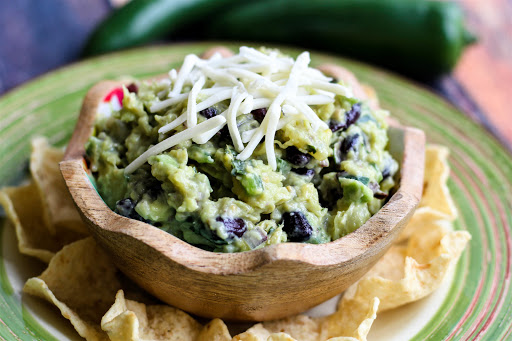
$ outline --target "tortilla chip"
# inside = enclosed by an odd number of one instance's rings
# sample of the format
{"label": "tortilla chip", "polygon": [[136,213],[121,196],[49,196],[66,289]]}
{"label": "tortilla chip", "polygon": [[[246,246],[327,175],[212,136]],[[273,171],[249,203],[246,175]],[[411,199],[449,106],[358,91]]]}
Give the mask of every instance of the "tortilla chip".
{"label": "tortilla chip", "polygon": [[197,341],[228,341],[233,340],[226,325],[222,320],[216,318],[211,321],[206,325],[204,327],[197,338]]}
{"label": "tortilla chip", "polygon": [[117,292],[115,302],[112,306],[102,318],[101,323],[101,329],[107,333],[111,341],[139,340],[139,321],[136,314],[134,312],[127,309],[126,302],[123,291],[121,290]]}
{"label": "tortilla chip", "polygon": [[427,206],[428,207],[421,207],[417,208],[412,217],[405,227],[402,231],[396,242],[398,243],[409,239],[412,235],[416,233],[418,229],[425,225],[431,225],[440,220],[446,219],[446,215],[444,213]]}
{"label": "tortilla chip", "polygon": [[264,328],[264,326],[260,323],[253,326],[247,330],[247,331],[235,336],[232,341],[267,341],[271,334],[271,332]]}
{"label": "tortilla chip", "polygon": [[178,309],[169,306],[159,305],[155,305],[151,306],[147,306],[147,310],[148,328],[145,330],[143,335],[152,340],[195,340],[198,336],[202,326],[186,313]]}
{"label": "tortilla chip", "polygon": [[[364,302],[371,297],[378,297],[381,301],[380,311],[389,310],[420,299],[428,295],[440,286],[450,268],[456,264],[470,237],[466,231],[452,231],[444,224],[437,222],[431,225],[423,225],[411,238],[406,248],[402,247],[392,248],[390,252],[395,253],[390,257],[384,257],[375,265],[374,270],[370,272],[348,290],[342,300],[341,305],[346,300],[352,300],[358,302]],[[403,276],[398,280],[397,276],[396,267],[403,267]],[[394,272],[394,276],[388,276]]]}
{"label": "tortilla chip", "polygon": [[101,323],[101,327],[109,336],[111,341],[170,340],[168,341],[188,340],[193,341],[198,339],[202,326],[190,316],[178,309],[168,306],[161,305],[147,306],[141,303],[124,299],[124,292],[121,290],[117,293],[115,303],[102,319]]}
{"label": "tortilla chip", "polygon": [[457,215],[457,211],[447,185],[450,169],[447,159],[449,155],[449,150],[444,147],[436,145],[430,145],[426,147],[424,186],[423,195],[419,205],[413,216],[396,241],[399,242],[409,239],[419,229],[424,225],[431,225],[437,221],[444,220],[452,221],[456,219]]}
{"label": "tortilla chip", "polygon": [[56,227],[62,227],[73,230],[85,235],[89,233],[86,226],[82,221],[64,181],[59,168],[59,163],[62,159],[65,151],[50,146],[45,138],[36,138],[31,141],[32,147],[32,152],[30,158],[30,168],[33,179],[36,184],[43,202],[44,214],[45,221],[51,233],[57,233]]}
{"label": "tortilla chip", "polygon": [[89,237],[66,246],[53,257],[48,267],[39,277],[29,279],[23,288],[24,292],[44,298],[58,307],[65,318],[69,319],[79,334],[88,340],[108,340],[107,334],[100,329],[101,318],[114,302],[115,293],[120,289],[120,284],[117,278],[117,270],[104,251]]}
{"label": "tortilla chip", "polygon": [[67,305],[58,299],[56,297],[43,280],[36,278],[31,278],[26,282],[23,290],[28,293],[45,299],[56,306],[61,312],[62,316],[69,320],[80,335],[89,341],[109,341],[108,337],[98,326],[83,319],[73,310]]}
{"label": "tortilla chip", "polygon": [[270,336],[267,340],[270,341],[298,341],[289,335],[285,333],[275,333],[271,335]]}
{"label": "tortilla chip", "polygon": [[[405,260],[407,252],[407,245],[392,245],[390,249],[386,252],[382,258],[378,260],[378,263],[368,271],[365,275],[365,277],[378,277],[376,276],[384,277],[391,280],[401,280],[404,276],[404,272]],[[345,293],[349,295],[355,287],[351,286]]]}
{"label": "tortilla chip", "polygon": [[[444,220],[440,220],[431,225],[422,225],[414,235],[409,240],[407,244],[406,256],[410,257],[420,264],[426,264],[443,254],[448,252],[448,248],[453,248],[451,244],[446,245],[446,241],[444,242],[447,247],[442,247],[443,243],[443,238],[452,234],[453,228],[450,222]],[[465,248],[463,247],[457,254],[457,255]]]}
{"label": "tortilla chip", "polygon": [[332,338],[339,340],[355,340],[364,341],[376,316],[379,303],[378,297],[363,303],[354,301],[344,301],[339,307],[338,311],[331,315],[325,317],[315,318],[309,317],[305,315],[299,315],[275,321],[264,322],[257,324],[250,328],[245,332],[234,337],[233,340],[248,341],[287,340],[314,341],[323,341]]}
{"label": "tortilla chip", "polygon": [[4,208],[8,218],[14,227],[18,241],[18,246],[20,253],[35,257],[47,263],[51,260],[55,253],[65,245],[77,239],[77,235],[73,232],[64,231],[52,237],[44,223],[42,203],[36,186],[32,181],[28,184],[17,187],[11,187],[3,188],[0,192],[0,203]]}
{"label": "tortilla chip", "polygon": [[324,318],[313,318],[303,315],[297,315],[299,316],[290,317],[275,321],[264,322],[263,325],[265,328],[273,333],[285,332],[294,338],[303,341],[325,340],[327,337],[327,330],[324,326]]}
{"label": "tortilla chip", "polygon": [[433,210],[440,212],[444,217],[442,218],[452,221],[456,219],[457,215],[457,211],[450,194],[447,183],[450,172],[450,168],[447,160],[449,155],[449,150],[445,147],[437,145],[428,145],[426,148],[425,163],[425,171],[423,195],[419,205],[419,207],[428,207]]}
{"label": "tortilla chip", "polygon": [[380,302],[377,297],[372,297],[374,298],[363,300],[364,299],[358,300],[342,299],[339,304],[338,309],[335,313],[327,317],[327,331],[328,337],[343,340],[352,340],[365,341],[372,325],[377,316],[376,314],[379,307]]}
{"label": "tortilla chip", "polygon": [[297,315],[297,316],[286,318],[279,320],[266,322],[257,324],[250,328],[245,332],[234,337],[234,340],[270,340],[270,338],[273,334],[275,341],[279,337],[284,341],[284,335],[276,335],[285,333],[292,340],[310,341],[325,340],[327,336],[327,331],[322,327],[323,319],[312,318],[304,315]]}

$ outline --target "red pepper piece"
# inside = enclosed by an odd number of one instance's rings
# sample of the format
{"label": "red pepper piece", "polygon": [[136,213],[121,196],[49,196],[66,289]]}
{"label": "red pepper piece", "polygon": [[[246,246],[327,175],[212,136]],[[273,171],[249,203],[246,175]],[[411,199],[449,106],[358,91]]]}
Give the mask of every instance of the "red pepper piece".
{"label": "red pepper piece", "polygon": [[124,96],[123,89],[121,88],[115,88],[108,94],[107,94],[103,100],[103,102],[110,102],[113,96],[117,97],[117,98],[121,104],[122,103]]}

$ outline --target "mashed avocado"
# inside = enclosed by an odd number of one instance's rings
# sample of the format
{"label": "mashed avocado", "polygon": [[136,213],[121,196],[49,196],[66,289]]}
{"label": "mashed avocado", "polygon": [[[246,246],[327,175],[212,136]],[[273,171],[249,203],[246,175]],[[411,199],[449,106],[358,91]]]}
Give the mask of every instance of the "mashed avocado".
{"label": "mashed avocado", "polygon": [[[100,195],[111,209],[122,215],[149,223],[203,249],[222,252],[244,251],[284,242],[326,243],[350,233],[366,222],[382,205],[394,185],[393,177],[399,167],[386,149],[388,141],[384,110],[372,110],[365,102],[353,97],[335,93],[322,100],[326,92],[305,86],[300,96],[308,96],[308,109],[298,113],[286,106],[292,101],[284,102],[278,115],[283,124],[275,129],[273,154],[269,154],[264,138],[257,143],[249,158],[240,158],[242,151],[234,141],[233,126],[223,125],[206,141],[197,142],[196,138],[183,140],[162,152],[150,156],[133,171],[127,173],[125,169],[150,148],[191,127],[221,115],[228,117],[236,100],[242,109],[236,113],[236,127],[246,146],[249,138],[270,124],[270,119],[265,120],[271,105],[244,111],[264,102],[253,94],[264,93],[260,88],[251,93],[249,80],[243,83],[251,97],[234,95],[208,106],[166,132],[161,129],[186,114],[191,103],[184,94],[197,92],[196,105],[208,100],[215,89],[223,80],[219,74],[207,69],[209,73],[201,87],[183,82],[174,73],[168,81],[142,82],[123,88],[122,106],[98,114],[93,133],[86,145],[86,155]],[[324,123],[318,125],[306,117],[312,112]],[[252,51],[267,56],[276,56],[276,51]],[[180,81],[183,85],[178,94],[171,93]],[[279,96],[270,91],[262,95],[271,99]],[[271,79],[267,70],[253,72]],[[171,105],[161,106],[169,98],[176,98]],[[241,82],[245,79],[242,74],[233,81]],[[252,65],[247,61],[239,65]],[[287,58],[277,53],[277,58]]]}

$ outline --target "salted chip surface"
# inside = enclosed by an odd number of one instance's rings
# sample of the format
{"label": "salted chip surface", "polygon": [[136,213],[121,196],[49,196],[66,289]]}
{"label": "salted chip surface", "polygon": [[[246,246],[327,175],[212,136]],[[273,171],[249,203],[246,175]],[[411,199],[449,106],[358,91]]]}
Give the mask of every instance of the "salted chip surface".
{"label": "salted chip surface", "polygon": [[233,340],[226,325],[221,319],[215,318],[208,323],[200,332],[197,338],[197,341],[228,341]]}
{"label": "salted chip surface", "polygon": [[[124,292],[121,290],[116,293],[116,300],[109,311],[103,317],[101,323],[101,327],[108,335],[111,341],[132,341],[155,340],[183,341],[188,340],[192,341],[199,340],[199,335],[204,327],[187,314],[180,310],[167,305],[159,305],[147,306],[141,303],[124,299]],[[203,333],[203,337],[214,336],[223,336],[213,329],[218,328],[219,322],[216,322]],[[216,340],[223,340],[221,337]],[[206,340],[215,340],[213,339],[203,339]]]}
{"label": "salted chip surface", "polygon": [[342,299],[339,304],[338,309],[335,313],[327,317],[327,324],[329,340],[352,340],[365,341],[373,323],[377,316],[377,311],[380,305],[380,299],[374,296],[373,298],[356,300],[346,299]]}
{"label": "salted chip surface", "polygon": [[447,186],[447,182],[450,172],[450,168],[448,163],[449,149],[443,146],[437,145],[430,145],[426,146],[424,188],[422,198],[418,207],[428,207],[444,214],[444,218],[452,221],[456,219],[457,215],[457,211]]}
{"label": "salted chip surface", "polygon": [[443,220],[454,221],[457,217],[457,211],[447,185],[450,169],[448,162],[449,151],[446,147],[437,145],[429,145],[426,147],[424,181],[424,186],[422,198],[419,205],[410,221],[403,230],[397,240],[399,242],[406,240],[416,233],[416,231],[425,225],[430,225],[437,221]]}
{"label": "salted chip surface", "polygon": [[410,220],[404,228],[400,234],[396,242],[398,243],[408,239],[413,235],[420,229],[425,225],[432,225],[437,221],[446,220],[446,215],[442,212],[427,206],[417,208]]}
{"label": "salted chip surface", "polygon": [[44,281],[38,278],[31,278],[26,282],[23,290],[27,293],[43,298],[57,307],[65,318],[69,320],[77,332],[88,341],[108,341],[109,339],[107,335],[94,323],[83,318],[62,301],[57,298]]}
{"label": "salted chip surface", "polygon": [[62,230],[57,235],[52,235],[44,222],[43,205],[36,185],[32,182],[18,187],[7,187],[0,190],[0,203],[4,208],[8,219],[15,229],[19,251],[23,254],[35,257],[46,263],[50,262],[55,253],[65,245],[80,238],[81,236],[72,231]]}
{"label": "salted chip surface", "polygon": [[[404,271],[405,261],[407,249],[407,245],[398,244],[400,245],[392,245],[390,248],[378,262],[378,263],[367,272],[364,277],[378,277],[376,276],[385,277],[391,280],[401,280],[404,276]],[[351,290],[356,287],[352,286],[345,292],[350,293]]]}
{"label": "salted chip surface", "polygon": [[122,287],[117,278],[118,271],[104,251],[95,243],[91,236],[66,246],[53,257],[45,271],[38,277],[29,279],[24,286],[24,292],[44,298],[59,308],[63,316],[71,322],[79,334],[89,341],[102,340],[109,340],[107,334],[100,329],[100,322],[102,317],[110,308],[114,302],[115,294]]}
{"label": "salted chip surface", "polygon": [[285,333],[297,340],[310,341],[323,340],[327,339],[327,332],[326,328],[322,328],[324,323],[323,318],[313,318],[303,315],[298,315],[296,316],[290,317],[274,321],[264,322],[256,325],[234,338],[236,340],[251,340],[252,335],[250,334],[256,335],[261,339],[267,340],[272,334],[281,333]]}
{"label": "salted chip surface", "polygon": [[[348,289],[341,301],[342,306],[347,299],[357,302],[364,302],[370,297],[379,297],[381,304],[379,311],[389,310],[420,299],[428,295],[440,286],[450,269],[456,264],[471,236],[465,231],[452,231],[448,221],[422,225],[411,238],[405,247],[395,247],[390,250],[391,254],[387,255],[377,262],[374,268],[360,280]],[[398,272],[397,268],[403,269],[403,276]]]}
{"label": "salted chip surface", "polygon": [[296,341],[296,339],[285,333],[275,333],[271,335],[270,335],[268,339],[266,340],[271,341]]}
{"label": "salted chip surface", "polygon": [[271,334],[271,332],[264,327],[261,323],[257,324],[256,324],[250,328],[246,331],[240,334],[235,336],[232,341],[267,341]]}
{"label": "salted chip surface", "polygon": [[372,324],[376,317],[376,313],[379,305],[379,298],[374,298],[366,302],[346,301],[341,304],[337,312],[328,316],[324,317],[315,318],[304,315],[299,315],[278,320],[265,322],[257,324],[250,328],[245,332],[234,337],[233,340],[248,341],[289,340],[312,341],[337,340],[350,340],[365,341]]}
{"label": "salted chip surface", "polygon": [[42,198],[44,219],[51,233],[56,234],[58,226],[77,231],[83,234],[88,234],[87,228],[81,219],[63,179],[59,167],[59,163],[62,159],[64,154],[63,150],[59,148],[51,147],[45,138],[40,137],[32,140],[31,144],[32,150],[30,158],[30,169],[32,176]]}

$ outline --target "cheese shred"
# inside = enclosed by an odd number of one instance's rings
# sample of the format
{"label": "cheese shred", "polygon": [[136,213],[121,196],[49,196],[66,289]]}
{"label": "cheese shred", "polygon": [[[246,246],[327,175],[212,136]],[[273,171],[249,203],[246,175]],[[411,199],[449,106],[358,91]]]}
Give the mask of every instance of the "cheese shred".
{"label": "cheese shred", "polygon": [[[152,156],[159,154],[189,139],[198,144],[205,144],[227,124],[233,145],[238,152],[237,159],[247,161],[264,138],[267,162],[275,171],[277,164],[274,147],[274,139],[277,132],[287,124],[295,120],[308,120],[314,130],[329,128],[310,106],[333,103],[336,95],[353,97],[351,89],[344,85],[331,83],[332,79],[324,75],[318,70],[309,67],[310,57],[308,52],[301,53],[296,59],[280,55],[275,51],[271,51],[267,54],[249,47],[241,47],[238,55],[226,58],[215,56],[205,61],[194,55],[188,55],[179,71],[172,69],[167,80],[169,91],[163,90],[149,108],[150,112],[164,114],[172,106],[183,103],[183,113],[174,120],[160,128],[158,132],[162,134],[168,133],[180,126],[184,125],[181,131],[172,134],[161,142],[147,150],[125,168],[126,175],[132,173]],[[267,107],[266,115],[258,128],[240,133],[237,124],[237,117]],[[219,115],[200,121],[198,115],[201,111],[227,100],[231,100],[228,109]],[[161,99],[166,93],[168,98]]]}

